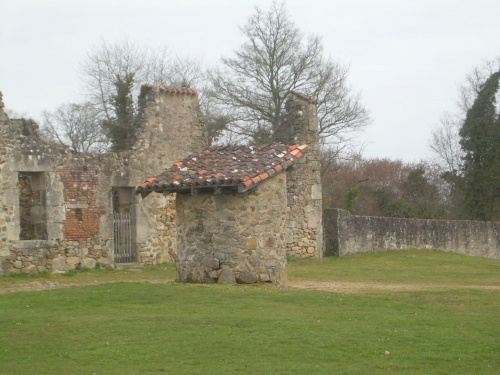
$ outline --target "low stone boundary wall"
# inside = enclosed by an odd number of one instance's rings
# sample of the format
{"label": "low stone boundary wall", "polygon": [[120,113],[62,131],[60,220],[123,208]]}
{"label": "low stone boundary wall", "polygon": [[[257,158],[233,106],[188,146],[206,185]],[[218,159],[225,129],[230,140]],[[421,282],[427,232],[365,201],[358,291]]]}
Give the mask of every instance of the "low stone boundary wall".
{"label": "low stone boundary wall", "polygon": [[95,268],[97,263],[104,267],[113,267],[113,262],[108,251],[104,249],[100,242],[97,238],[96,240],[69,241],[60,242],[58,241],[46,240],[10,241],[10,248],[3,248],[0,252],[0,275],[8,274],[23,273],[34,274],[45,271],[53,273],[60,273],[81,268]]}
{"label": "low stone boundary wall", "polygon": [[432,220],[361,216],[351,215],[348,211],[339,209],[325,209],[323,214],[325,237],[325,256],[341,256],[360,253],[388,250],[421,249],[431,249],[460,254],[500,259],[500,222],[459,221],[445,220]]}

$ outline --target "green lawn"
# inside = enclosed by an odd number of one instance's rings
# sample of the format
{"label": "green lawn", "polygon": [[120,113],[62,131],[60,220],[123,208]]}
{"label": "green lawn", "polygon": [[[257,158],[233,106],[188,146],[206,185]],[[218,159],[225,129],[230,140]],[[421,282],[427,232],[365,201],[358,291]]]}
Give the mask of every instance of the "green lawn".
{"label": "green lawn", "polygon": [[436,251],[410,250],[408,251],[392,251],[368,254],[362,254],[338,258],[334,257],[325,258],[320,261],[313,259],[290,259],[288,269],[290,280],[342,281],[359,282],[382,282],[392,284],[411,284],[457,286],[470,285],[493,285],[500,286],[500,260],[466,256]]}
{"label": "green lawn", "polygon": [[[142,282],[105,284],[34,292],[19,292],[0,295],[0,374],[388,374],[496,374],[500,372],[500,290],[463,289],[464,285],[500,285],[500,261],[431,252],[408,251],[365,255],[345,258],[327,259],[321,262],[307,260],[291,261],[289,278],[295,280],[371,281],[393,283],[443,284],[449,288],[443,291],[393,292],[382,291],[348,294],[279,288],[268,285],[230,286]],[[122,271],[98,271],[77,273],[73,276],[47,275],[37,279],[17,277],[0,277],[0,288],[34,281],[84,283],[91,281],[172,280],[175,272],[171,266],[145,268],[141,273]]]}

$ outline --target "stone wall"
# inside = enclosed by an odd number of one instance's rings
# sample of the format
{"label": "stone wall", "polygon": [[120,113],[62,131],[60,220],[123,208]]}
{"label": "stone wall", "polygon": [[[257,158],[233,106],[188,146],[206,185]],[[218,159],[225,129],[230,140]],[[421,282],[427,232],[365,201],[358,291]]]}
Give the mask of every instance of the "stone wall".
{"label": "stone wall", "polygon": [[[46,142],[40,137],[37,124],[29,120],[12,120],[5,114],[0,100],[0,274],[47,271],[61,272],[80,267],[92,267],[97,263],[110,267],[114,265],[113,248],[113,205],[112,190],[118,188],[128,188],[133,189],[147,178],[191,153],[205,146],[202,118],[198,106],[197,94],[193,91],[183,90],[179,91],[157,86],[144,86],[140,98],[141,110],[137,122],[137,139],[130,150],[102,155],[82,154],[74,153],[66,147]],[[146,201],[139,201],[134,195],[133,207],[134,237],[140,262],[151,264],[168,261],[175,261],[177,254],[174,223],[175,219],[174,199],[158,195]],[[26,176],[36,178],[41,187],[39,191],[43,207],[20,203],[21,194],[18,184]],[[32,221],[43,219],[46,229],[46,237],[21,240],[21,212],[28,210]]]}
{"label": "stone wall", "polygon": [[215,195],[202,193],[192,196],[188,194],[176,194],[177,212],[179,258],[177,279],[182,282],[229,283],[241,283],[270,282],[278,284],[286,283],[285,225],[286,219],[286,174],[280,174],[259,185],[257,189],[242,193],[232,193]]}
{"label": "stone wall", "polygon": [[420,249],[431,249],[460,254],[500,259],[500,222],[455,221],[443,220],[431,220],[359,216],[351,215],[347,210],[333,209],[326,209],[324,213],[325,243],[325,255],[336,256],[341,256],[359,253],[389,250]]}
{"label": "stone wall", "polygon": [[[130,162],[133,170],[140,170],[140,174],[131,177],[126,175],[120,178],[128,177],[128,186],[135,187],[144,182],[146,178],[155,175],[192,153],[204,148],[207,144],[207,138],[204,129],[204,120],[198,105],[198,95],[195,91],[170,89],[161,86],[143,85],[139,99],[140,108],[139,121],[141,128],[137,141],[132,148]],[[165,197],[155,194],[146,200],[141,200],[137,207],[137,244],[141,263],[151,264],[166,262],[175,262],[177,258],[176,228],[175,221],[175,195]],[[114,186],[118,186],[116,181]]]}
{"label": "stone wall", "polygon": [[300,94],[292,93],[290,98],[286,105],[286,116],[281,126],[275,131],[275,141],[287,144],[307,144],[311,148],[304,157],[297,160],[292,167],[287,170],[288,208],[287,233],[286,241],[287,245],[287,255],[291,257],[313,257],[321,258],[323,253],[322,201],[322,196],[320,168],[319,130],[318,126],[317,107],[315,101]]}

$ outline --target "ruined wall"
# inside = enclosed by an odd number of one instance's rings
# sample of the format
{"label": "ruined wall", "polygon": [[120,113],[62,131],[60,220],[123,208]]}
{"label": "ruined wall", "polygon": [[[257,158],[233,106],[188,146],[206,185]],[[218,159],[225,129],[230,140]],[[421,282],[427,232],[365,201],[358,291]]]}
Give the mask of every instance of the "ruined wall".
{"label": "ruined wall", "polygon": [[322,196],[320,172],[320,158],[318,120],[316,103],[311,99],[296,93],[292,93],[291,98],[286,104],[286,116],[281,126],[275,133],[275,141],[287,144],[306,144],[311,147],[304,157],[297,160],[292,167],[287,170],[288,209],[287,232],[287,255],[291,257],[322,257],[323,249],[322,204]]}
{"label": "ruined wall", "polygon": [[[106,266],[114,266],[113,219],[112,189],[127,188],[133,189],[146,178],[156,173],[205,145],[202,119],[198,108],[197,93],[187,90],[180,91],[156,86],[145,86],[140,99],[141,109],[138,127],[137,140],[130,150],[102,155],[80,154],[72,152],[66,147],[47,143],[38,135],[38,126],[30,120],[10,120],[3,111],[3,103],[0,108],[0,274],[23,272],[33,273],[42,271],[61,272],[80,267],[94,267],[96,263]],[[175,210],[173,200],[158,196],[143,203],[133,196],[133,227],[139,261],[150,264],[175,260],[177,253],[175,239]],[[20,238],[23,205],[20,201],[19,178],[25,176],[36,178],[41,185],[40,195],[43,207],[34,206],[29,208],[32,220],[43,218],[47,237],[24,240]]]}
{"label": "ruined wall", "polygon": [[[80,267],[93,268],[98,262],[107,267],[112,264],[112,243],[109,236],[104,236],[99,232],[106,209],[102,201],[98,203],[100,173],[95,177],[99,169],[101,156],[83,155],[71,152],[65,147],[48,143],[41,139],[38,133],[38,126],[30,120],[11,120],[4,116],[0,128],[1,139],[0,152],[3,157],[0,173],[0,222],[5,225],[0,237],[2,248],[0,252],[0,274],[19,273],[35,273],[44,271],[55,272],[63,272]],[[31,233],[28,240],[21,234],[22,214],[38,225],[44,225],[43,235]],[[33,194],[23,195],[23,190],[31,190]]]}
{"label": "ruined wall", "polygon": [[359,216],[351,215],[347,210],[333,209],[326,209],[324,213],[325,241],[325,255],[336,256],[341,256],[359,253],[389,250],[418,249],[434,249],[454,253],[500,259],[500,222],[455,221],[447,220],[431,220]]}
{"label": "ruined wall", "polygon": [[100,234],[99,233],[100,208],[96,204],[99,168],[95,166],[90,167],[86,165],[82,166],[66,164],[58,167],[59,177],[63,186],[63,192],[64,202],[66,210],[63,228],[63,238],[72,241],[91,239]]}
{"label": "ruined wall", "polygon": [[[157,174],[192,153],[204,148],[207,144],[207,138],[204,132],[203,119],[198,102],[198,95],[194,90],[180,89],[173,89],[161,86],[143,85],[139,99],[140,109],[139,120],[142,125],[142,129],[137,141],[132,148],[134,156],[132,160],[136,168],[141,170],[141,175],[139,179],[135,178],[130,186],[137,186],[147,178]],[[137,240],[141,262],[149,264],[167,262],[173,262],[177,260],[177,229],[175,223],[176,212],[175,205],[175,195],[163,197],[157,193],[141,201],[138,207],[138,223]]]}
{"label": "ruined wall", "polygon": [[286,257],[285,244],[286,198],[285,194],[286,180],[285,174],[280,174],[258,186],[257,190],[252,190],[242,194],[236,193],[215,195],[200,193],[194,196],[187,194],[178,194],[176,199],[177,203],[178,244],[179,246],[178,281],[187,282],[251,283],[256,282],[272,282],[278,284],[286,284]]}

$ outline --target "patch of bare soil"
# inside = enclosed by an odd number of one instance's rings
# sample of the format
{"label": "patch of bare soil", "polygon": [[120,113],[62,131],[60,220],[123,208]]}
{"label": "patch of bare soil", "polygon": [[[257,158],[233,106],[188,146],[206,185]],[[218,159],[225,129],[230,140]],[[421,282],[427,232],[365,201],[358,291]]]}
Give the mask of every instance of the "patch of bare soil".
{"label": "patch of bare soil", "polygon": [[[500,286],[454,285],[451,286],[441,285],[403,284],[394,284],[363,282],[345,282],[341,281],[329,282],[307,281],[288,281],[287,287],[302,289],[308,289],[332,292],[337,293],[356,294],[360,294],[371,291],[433,291],[457,289],[477,289],[500,290]],[[0,289],[0,294],[27,291],[37,291],[95,285],[108,284],[123,282],[148,282],[156,284],[168,284],[174,281],[161,279],[155,280],[148,279],[149,280],[117,281],[100,281],[76,283],[61,283],[50,281],[34,281]]]}
{"label": "patch of bare soil", "polygon": [[364,282],[344,282],[340,281],[330,282],[304,281],[289,281],[287,285],[292,288],[305,289],[310,289],[333,292],[351,294],[360,294],[365,292],[377,290],[390,291],[434,291],[456,289],[477,289],[500,290],[500,286],[488,286],[466,285],[453,286],[439,285],[406,284],[393,284]]}
{"label": "patch of bare soil", "polygon": [[96,281],[92,282],[72,283],[61,283],[49,281],[35,281],[27,283],[19,284],[11,287],[7,287],[0,290],[0,294],[4,294],[16,292],[31,291],[38,291],[54,289],[68,288],[75,287],[96,285],[129,282],[149,282],[155,284],[166,284],[171,283],[174,281],[157,280],[153,280],[150,279],[146,280],[118,281]]}

